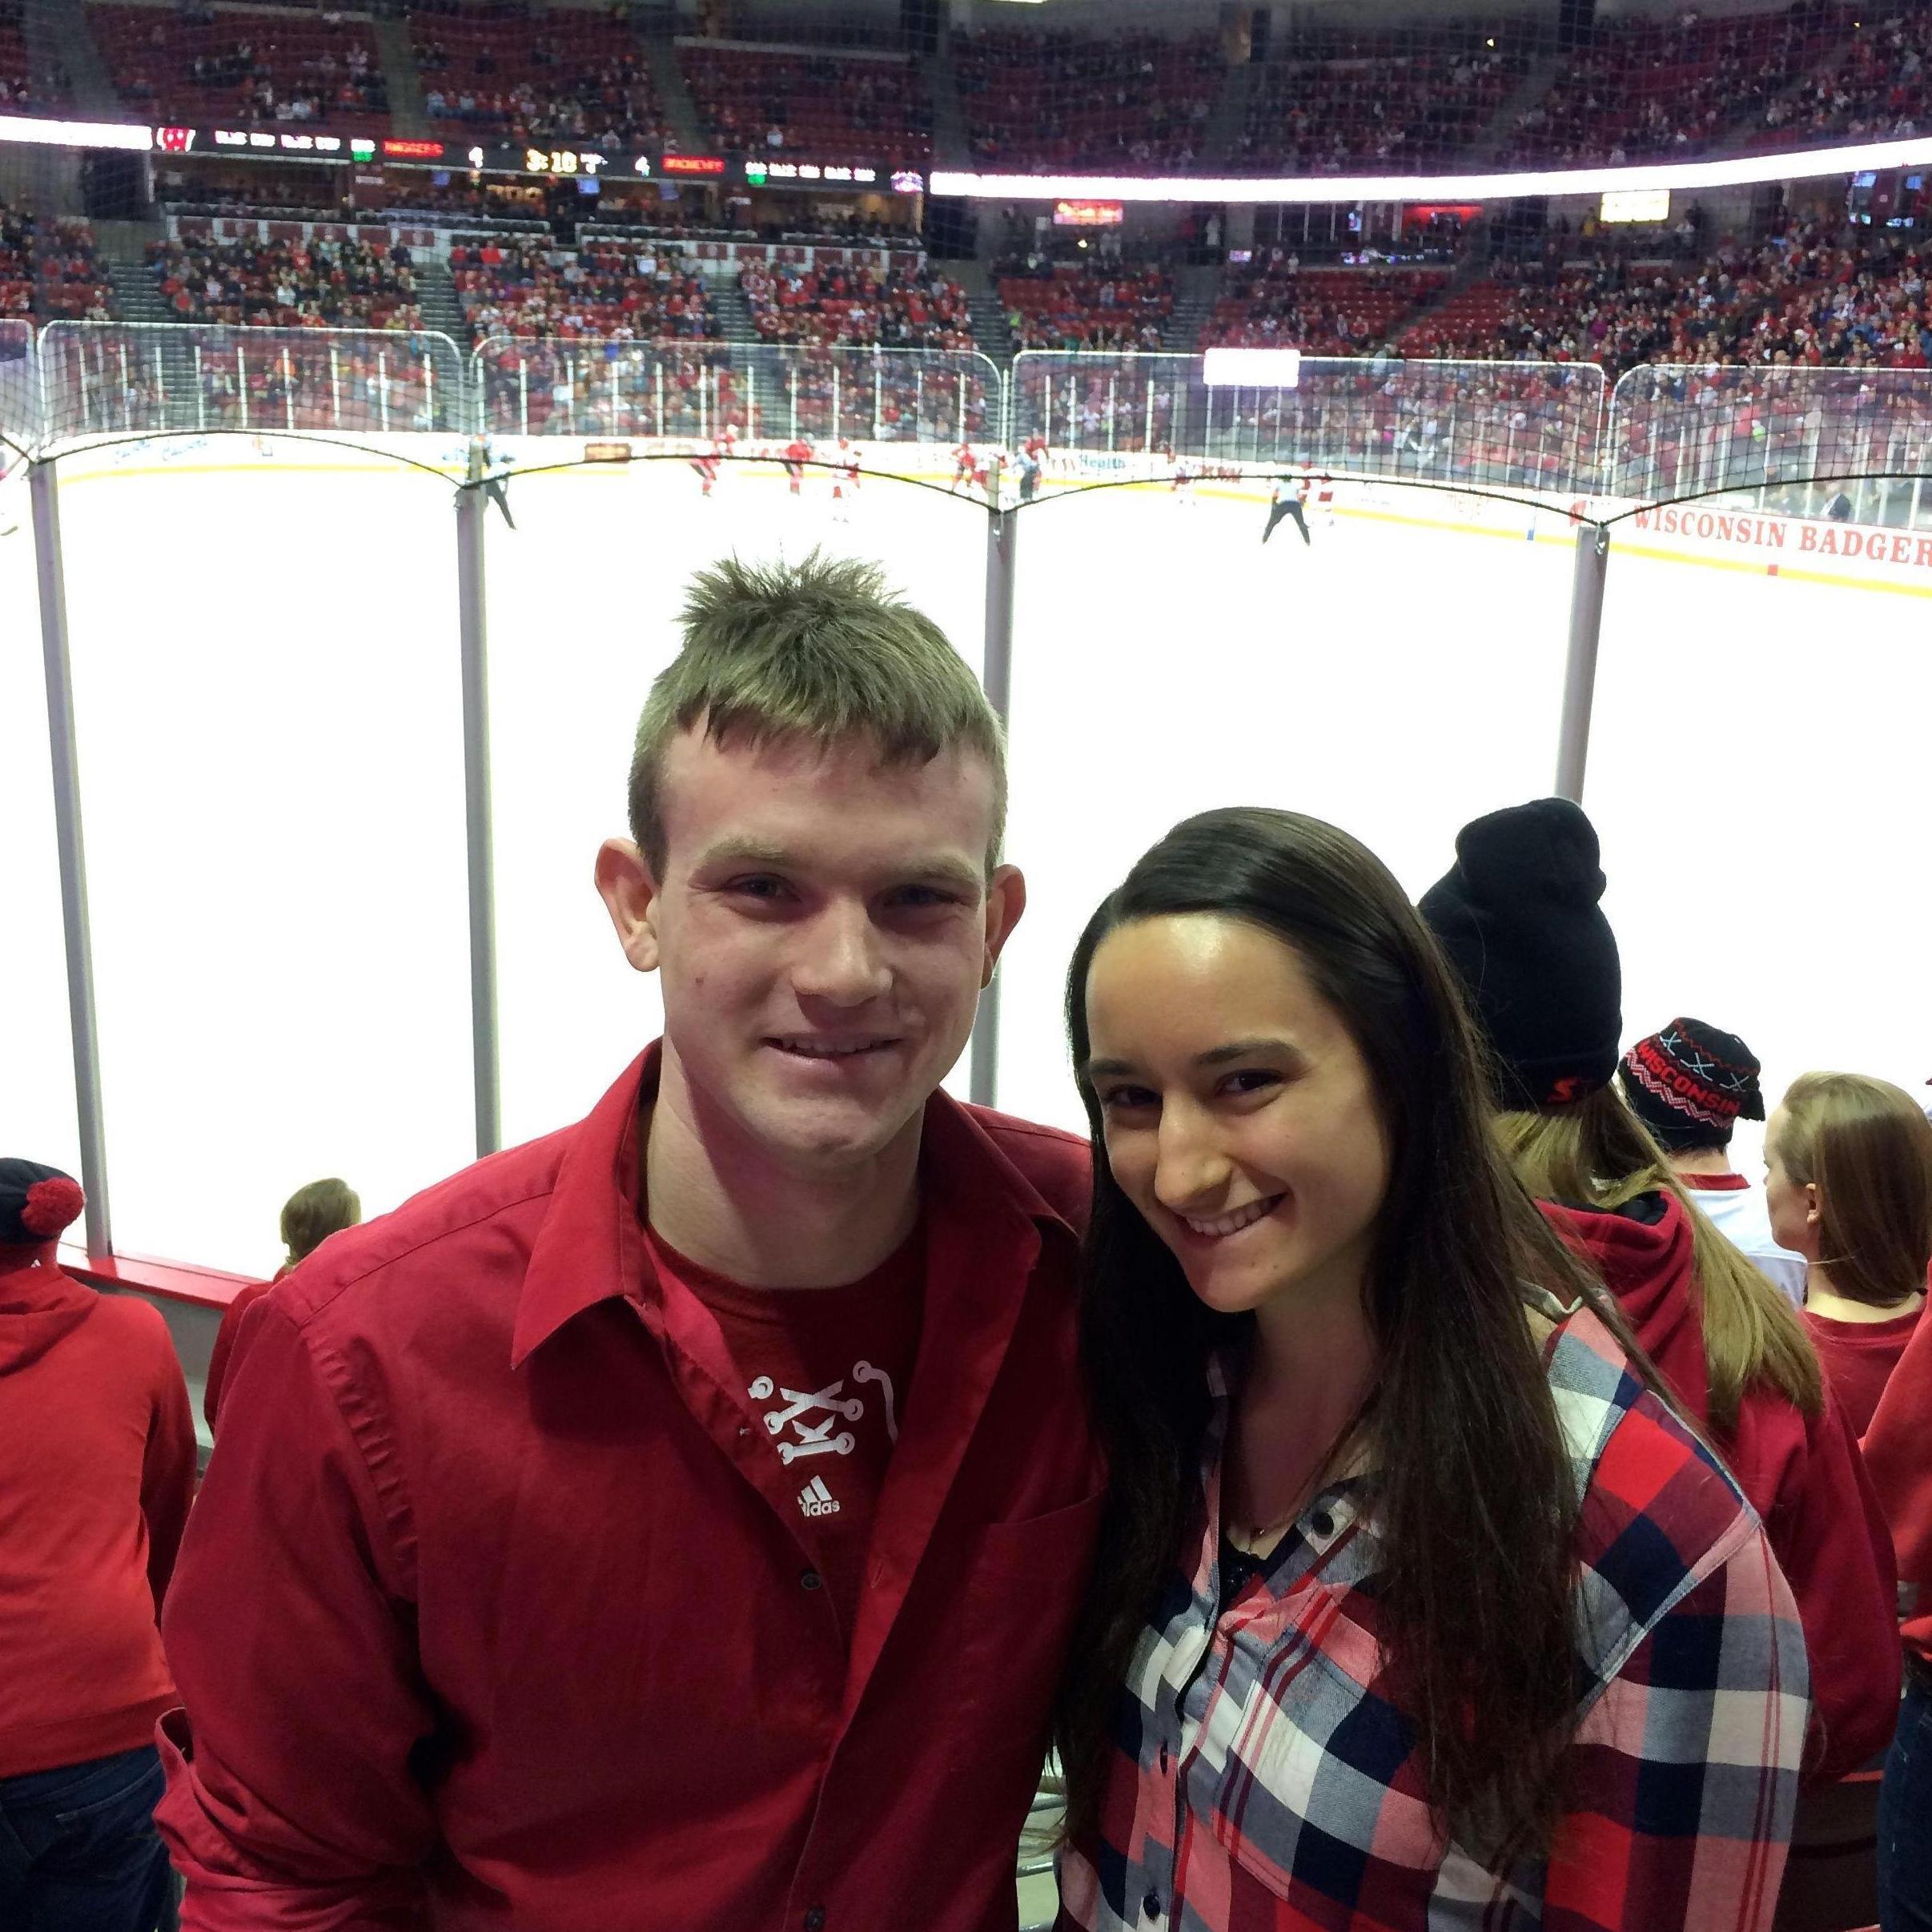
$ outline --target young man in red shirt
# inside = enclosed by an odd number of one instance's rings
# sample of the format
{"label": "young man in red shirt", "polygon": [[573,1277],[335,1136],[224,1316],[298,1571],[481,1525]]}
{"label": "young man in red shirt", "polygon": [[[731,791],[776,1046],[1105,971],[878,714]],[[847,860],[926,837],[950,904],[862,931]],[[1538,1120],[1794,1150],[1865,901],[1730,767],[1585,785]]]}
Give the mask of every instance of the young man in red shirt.
{"label": "young man in red shirt", "polygon": [[885,596],[870,566],[813,560],[796,568],[718,565],[694,587],[682,653],[652,689],[630,777],[632,835],[600,850],[596,877],[629,962],[662,980],[665,1030],[582,1123],[487,1160],[320,1250],[251,1311],[163,1628],[184,1705],[162,1723],[170,1786],[157,1818],[187,1882],[185,1932],[409,1929],[599,1932],[649,1923],[705,1932],[1013,1932],[1015,1854],[1098,1526],[1102,1473],[1077,1388],[1074,1230],[1089,1183],[1084,1143],[955,1103],[939,1091],[1025,898],[1020,874],[998,860],[1005,789],[998,724],[966,668],[930,621]]}

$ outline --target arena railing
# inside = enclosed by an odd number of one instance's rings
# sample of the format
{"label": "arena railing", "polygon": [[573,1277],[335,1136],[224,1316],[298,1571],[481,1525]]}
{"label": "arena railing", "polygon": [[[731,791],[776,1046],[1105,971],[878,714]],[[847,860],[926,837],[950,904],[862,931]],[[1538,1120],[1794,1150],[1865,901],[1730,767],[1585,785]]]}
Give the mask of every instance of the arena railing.
{"label": "arena railing", "polygon": [[[1581,796],[1610,537],[1620,525],[1689,497],[1708,496],[1717,522],[1766,525],[1777,516],[1730,516],[1727,502],[1795,515],[1918,524],[1932,425],[1932,376],[1923,372],[1650,368],[1626,375],[1609,400],[1597,366],[1304,358],[1291,388],[1211,388],[1201,357],[1026,352],[1006,384],[979,354],[712,343],[491,338],[466,361],[448,336],[428,331],[333,331],[59,322],[32,334],[0,324],[0,428],[39,460],[26,466],[46,674],[90,1251],[112,1253],[86,900],[57,481],[61,460],[149,440],[229,436],[255,441],[267,486],[287,441],[338,442],[416,468],[456,493],[476,1147],[488,1152],[500,1142],[487,661],[487,490],[518,468],[562,469],[612,456],[675,461],[735,425],[740,461],[769,466],[789,440],[850,437],[862,468],[930,488],[935,465],[923,453],[969,441],[987,460],[987,490],[947,496],[947,516],[985,530],[984,683],[1002,717],[1009,707],[1020,512],[1045,512],[1086,488],[1171,478],[1176,465],[1210,465],[1263,491],[1271,476],[1323,469],[1366,515],[1400,517],[1431,492],[1456,500],[1442,520],[1517,534],[1576,534],[1555,789]],[[990,1101],[998,1024],[997,981],[972,1046],[971,1093]],[[1006,451],[1043,436],[1054,460],[1021,502]],[[1820,538],[1789,550],[1875,556]]]}
{"label": "arena railing", "polygon": [[700,339],[648,341],[535,338],[492,335],[481,343],[470,361],[476,427],[490,434],[657,437],[709,442],[728,426],[751,442],[846,438],[855,441],[1002,444],[1006,440],[1006,389],[999,368],[983,353],[867,347],[729,343]]}
{"label": "arena railing", "polygon": [[1842,493],[1849,521],[1918,528],[1932,449],[1932,371],[1766,365],[1641,365],[1623,376],[1612,393],[1601,495],[1652,504],[1749,492],[1755,508],[1795,515],[1815,516]]}
{"label": "arena railing", "polygon": [[283,434],[463,432],[472,419],[460,353],[449,337],[433,331],[256,327],[193,323],[60,322],[47,323],[39,337],[40,427],[48,442],[221,431]]}
{"label": "arena railing", "polygon": [[1598,364],[1303,356],[1294,387],[1210,387],[1200,355],[1025,351],[1014,359],[1011,384],[1011,440],[1018,444],[1034,436],[1088,458],[1162,452],[1204,463],[1306,467],[1383,481],[1597,495],[1606,380]]}

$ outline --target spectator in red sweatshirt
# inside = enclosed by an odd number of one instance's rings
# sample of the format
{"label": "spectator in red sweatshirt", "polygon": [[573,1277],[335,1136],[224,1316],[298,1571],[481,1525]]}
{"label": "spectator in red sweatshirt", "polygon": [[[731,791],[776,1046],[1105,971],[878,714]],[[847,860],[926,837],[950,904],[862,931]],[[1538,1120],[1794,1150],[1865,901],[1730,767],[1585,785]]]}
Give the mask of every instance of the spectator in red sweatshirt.
{"label": "spectator in red sweatshirt", "polygon": [[1932,1322],[1920,1320],[1886,1382],[1863,1440],[1870,1472],[1893,1531],[1898,1561],[1906,1688],[1894,1739],[1886,1761],[1878,1815],[1878,1881],[1882,1922],[1887,1929],[1932,1926]]}
{"label": "spectator in red sweatshirt", "polygon": [[173,1907],[168,1857],[151,1818],[164,1781],[153,1736],[156,1718],[176,1700],[159,1633],[159,1614],[194,1492],[196,1444],[186,1384],[161,1315],[144,1300],[102,1295],[61,1271],[57,1239],[84,1205],[80,1186],[56,1168],[10,1158],[0,1163],[0,1923],[13,1932],[150,1932]]}
{"label": "spectator in red sweatshirt", "polygon": [[211,1432],[215,1430],[221,1396],[235,1366],[235,1353],[246,1311],[331,1234],[359,1223],[363,1213],[359,1197],[342,1179],[330,1178],[306,1184],[289,1198],[281,1211],[280,1234],[287,1251],[287,1259],[269,1282],[251,1283],[240,1290],[223,1315],[211,1355],[205,1388],[203,1412]]}
{"label": "spectator in red sweatshirt", "polygon": [[1496,1055],[1502,1137],[1520,1179],[1573,1247],[1596,1264],[1649,1356],[1689,1416],[1720,1450],[1760,1518],[1800,1609],[1811,1666],[1814,1720],[1805,1772],[1814,1781],[1842,1776],[1886,1746],[1897,1716],[1900,1676],[1894,1632],[1896,1574],[1890,1536],[1857,1446],[1793,1307],[1692,1205],[1662,1152],[1613,1089],[1621,1023],[1621,968],[1615,938],[1597,903],[1605,886],[1596,833],[1579,806],[1549,798],[1479,818],[1458,835],[1456,866],[1424,897],[1420,909],[1461,973]]}
{"label": "spectator in red sweatshirt", "polygon": [[1854,1429],[1862,1434],[1870,1424],[1890,1376],[1918,1325],[1932,1255],[1932,1123],[1910,1095],[1888,1082],[1859,1074],[1814,1072],[1794,1081],[1769,1125],[1765,1147],[1768,1202],[1777,1238],[1805,1256],[1808,1265],[1805,1321]]}

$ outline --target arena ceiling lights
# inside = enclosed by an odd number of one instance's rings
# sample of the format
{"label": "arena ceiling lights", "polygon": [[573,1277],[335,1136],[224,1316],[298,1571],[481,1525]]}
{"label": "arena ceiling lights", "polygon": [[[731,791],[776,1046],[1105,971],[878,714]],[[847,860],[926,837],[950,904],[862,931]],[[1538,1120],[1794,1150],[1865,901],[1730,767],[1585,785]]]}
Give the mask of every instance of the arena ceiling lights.
{"label": "arena ceiling lights", "polygon": [[1451,200],[1488,201],[1527,196],[1594,195],[1639,190],[1697,191],[1881,171],[1932,163],[1932,138],[1918,138],[1718,160],[1503,173],[1417,175],[1199,178],[998,174],[934,170],[929,179],[933,195],[1004,201],[1078,199],[1172,203],[1356,203]]}
{"label": "arena ceiling lights", "polygon": [[0,143],[77,148],[115,149],[149,152],[155,145],[152,130],[147,127],[18,117],[0,117]]}

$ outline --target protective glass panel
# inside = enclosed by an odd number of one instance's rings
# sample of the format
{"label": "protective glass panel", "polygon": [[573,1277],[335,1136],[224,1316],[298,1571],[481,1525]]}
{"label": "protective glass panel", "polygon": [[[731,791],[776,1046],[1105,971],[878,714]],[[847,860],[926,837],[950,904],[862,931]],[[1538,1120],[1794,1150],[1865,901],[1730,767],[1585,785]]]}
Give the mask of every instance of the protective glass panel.
{"label": "protective glass panel", "polygon": [[460,1166],[473,1155],[458,668],[449,486],[377,456],[230,436],[121,447],[62,460],[61,489],[109,1165],[116,1249],[263,1272],[279,1261],[278,1208],[295,1187],[327,1175],[347,1179],[374,1214]]}
{"label": "protective glass panel", "polygon": [[[548,1131],[581,1116],[662,1024],[658,982],[629,966],[592,878],[600,841],[627,836],[627,780],[637,719],[651,681],[680,646],[677,615],[693,575],[717,558],[797,561],[813,550],[880,563],[890,584],[939,624],[978,675],[984,636],[986,513],[965,496],[947,496],[942,450],[853,440],[846,456],[817,437],[818,461],[801,469],[795,492],[772,440],[742,434],[735,454],[710,462],[710,440],[643,445],[628,464],[581,464],[582,441],[509,434],[492,439],[516,528],[491,506],[486,530],[503,1123],[506,1143]],[[964,1096],[968,1063],[962,1055],[946,1084]],[[839,467],[854,459],[862,467],[855,485]]]}
{"label": "protective glass panel", "polygon": [[1470,817],[1551,789],[1564,661],[1573,538],[1564,512],[1432,491],[1338,484],[1327,507],[1317,487],[1303,510],[1309,540],[1284,519],[1263,543],[1269,495],[1259,478],[1115,488],[1045,503],[1022,516],[1012,708],[1013,801],[1009,848],[1031,881],[1030,910],[1003,968],[998,1096],[1004,1109],[1073,1127],[1083,1123],[1068,1062],[1060,1002],[1065,970],[1081,926],[1138,856],[1178,821],[1207,808],[1244,804],[1291,809],[1332,821],[1363,840],[1416,893],[1448,866],[1455,832]]}
{"label": "protective glass panel", "polygon": [[6,938],[0,945],[0,1010],[10,1015],[5,1079],[0,1081],[0,1154],[46,1162],[78,1176],[79,1141],[72,1058],[54,809],[34,546],[25,481],[18,476],[0,481],[0,825],[5,825],[9,855]]}

